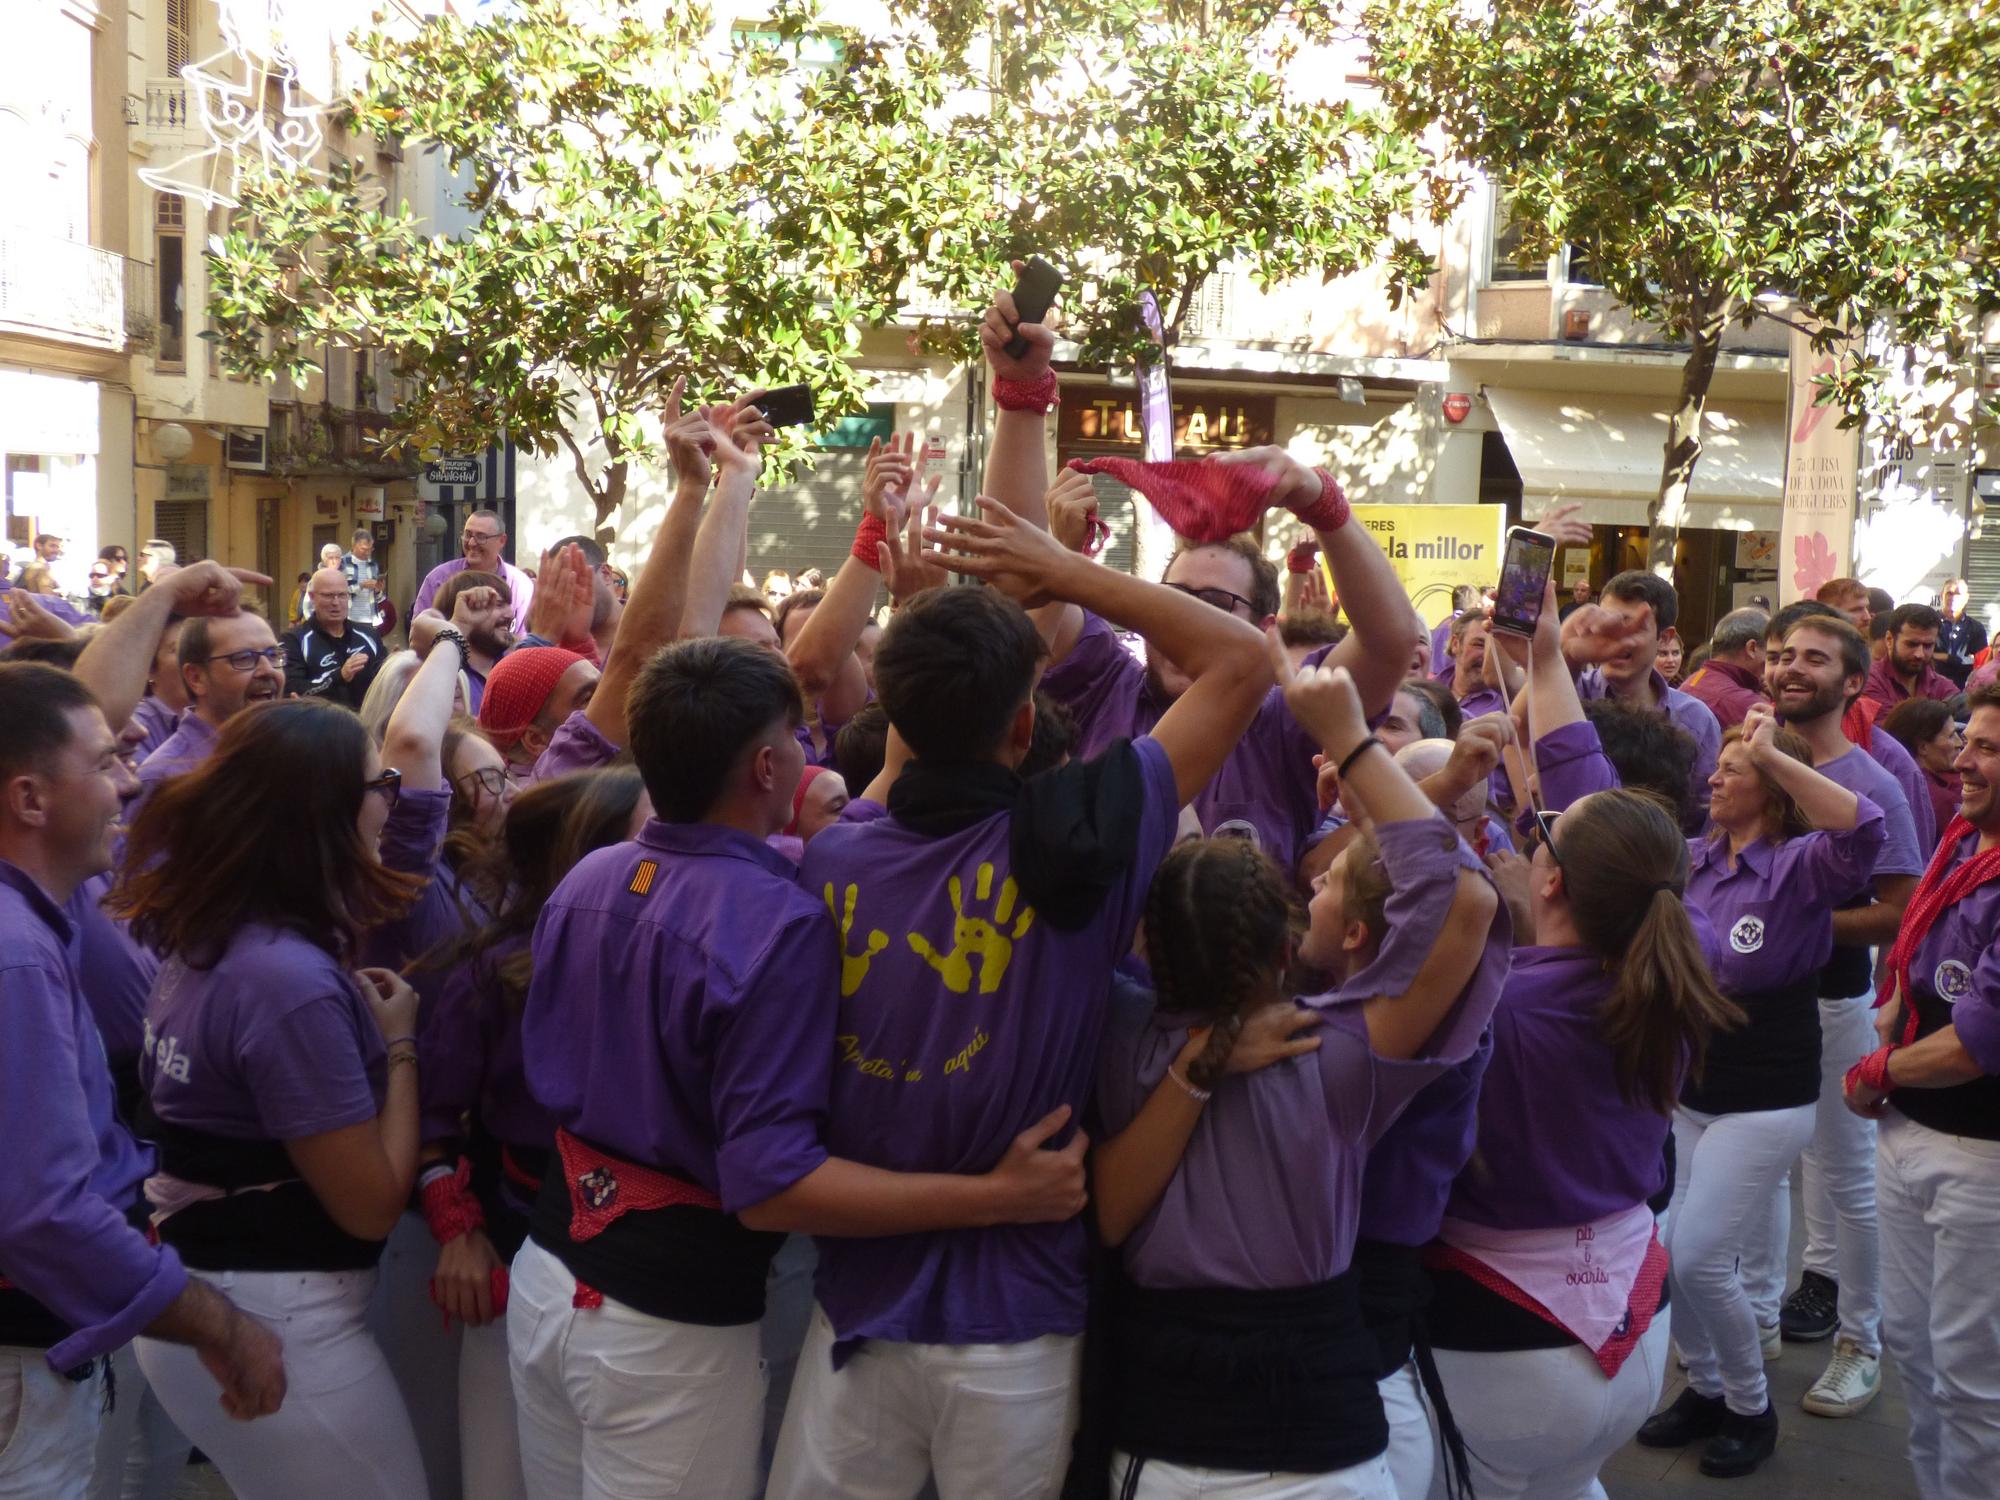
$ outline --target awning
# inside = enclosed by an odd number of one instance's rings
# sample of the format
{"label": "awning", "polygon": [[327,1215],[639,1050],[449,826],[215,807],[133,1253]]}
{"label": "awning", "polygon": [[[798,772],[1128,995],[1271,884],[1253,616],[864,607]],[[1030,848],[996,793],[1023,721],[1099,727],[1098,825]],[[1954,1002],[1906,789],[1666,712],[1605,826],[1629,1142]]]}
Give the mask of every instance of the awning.
{"label": "awning", "polygon": [[[1621,395],[1575,396],[1554,392],[1488,387],[1484,393],[1524,483],[1524,516],[1534,517],[1549,503],[1585,502],[1587,519],[1596,524],[1643,526],[1657,490],[1673,398]],[[1785,409],[1778,403],[1709,403],[1704,417],[1702,452],[1695,469],[1686,525],[1697,528],[1747,530],[1777,528],[1783,491]]]}

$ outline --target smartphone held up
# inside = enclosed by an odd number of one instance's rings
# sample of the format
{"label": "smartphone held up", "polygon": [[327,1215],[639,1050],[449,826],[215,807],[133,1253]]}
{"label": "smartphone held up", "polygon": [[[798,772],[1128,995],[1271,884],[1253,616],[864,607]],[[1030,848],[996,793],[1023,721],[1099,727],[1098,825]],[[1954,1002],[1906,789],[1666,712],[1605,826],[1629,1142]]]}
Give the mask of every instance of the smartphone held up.
{"label": "smartphone held up", "polygon": [[[1037,255],[1024,262],[1012,294],[1019,323],[1041,324],[1045,319],[1063,284],[1063,277],[1055,267]],[[1004,348],[1010,358],[1018,358],[1027,352],[1028,342],[1017,333]]]}
{"label": "smartphone held up", "polygon": [[1532,636],[1539,621],[1555,555],[1555,541],[1548,535],[1521,526],[1509,530],[1491,621],[1491,628],[1520,636]]}

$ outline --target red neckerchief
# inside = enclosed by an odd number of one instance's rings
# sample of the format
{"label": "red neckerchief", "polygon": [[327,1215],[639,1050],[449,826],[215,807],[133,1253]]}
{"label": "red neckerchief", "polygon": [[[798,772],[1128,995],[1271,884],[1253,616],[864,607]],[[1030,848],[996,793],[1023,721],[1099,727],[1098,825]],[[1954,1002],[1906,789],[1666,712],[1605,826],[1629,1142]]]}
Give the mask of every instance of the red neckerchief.
{"label": "red neckerchief", "polygon": [[1909,965],[1941,913],[1981,886],[2000,878],[2000,846],[1976,853],[1955,868],[1950,865],[1963,838],[1976,830],[1962,815],[1953,819],[1905,912],[1888,960],[1889,982],[1875,1001],[1879,1008],[1899,995],[1905,999],[1907,1014],[1902,1045],[1908,1046],[1915,1040],[1918,1022],[1909,976]]}
{"label": "red neckerchief", "polygon": [[1873,726],[1881,711],[1880,704],[1864,696],[1858,699],[1847,710],[1842,719],[1842,732],[1849,741],[1865,751],[1872,751],[1872,734]]}

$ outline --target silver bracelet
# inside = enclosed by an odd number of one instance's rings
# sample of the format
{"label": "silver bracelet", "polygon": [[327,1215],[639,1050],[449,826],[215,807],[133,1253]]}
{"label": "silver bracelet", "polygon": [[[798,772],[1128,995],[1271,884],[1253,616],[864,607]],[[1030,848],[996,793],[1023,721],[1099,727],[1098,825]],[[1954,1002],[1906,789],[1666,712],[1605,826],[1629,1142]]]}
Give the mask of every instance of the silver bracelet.
{"label": "silver bracelet", "polygon": [[1205,1103],[1212,1098],[1212,1091],[1198,1088],[1178,1072],[1174,1066],[1170,1066],[1166,1076],[1171,1080],[1191,1098],[1197,1102]]}

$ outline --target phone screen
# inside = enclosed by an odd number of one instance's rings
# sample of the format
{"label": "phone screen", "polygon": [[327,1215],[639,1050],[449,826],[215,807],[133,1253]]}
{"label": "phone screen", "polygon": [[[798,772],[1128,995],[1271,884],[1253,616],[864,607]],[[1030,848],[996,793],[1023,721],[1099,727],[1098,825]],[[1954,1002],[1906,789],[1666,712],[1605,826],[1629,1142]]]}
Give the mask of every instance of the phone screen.
{"label": "phone screen", "polygon": [[1518,526],[1509,532],[1492,618],[1493,628],[1520,635],[1532,635],[1538,622],[1551,572],[1555,549],[1552,537]]}
{"label": "phone screen", "polygon": [[811,386],[800,384],[771,389],[758,401],[758,406],[773,427],[782,427],[811,424],[816,416]]}

